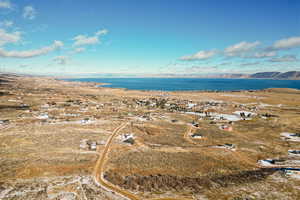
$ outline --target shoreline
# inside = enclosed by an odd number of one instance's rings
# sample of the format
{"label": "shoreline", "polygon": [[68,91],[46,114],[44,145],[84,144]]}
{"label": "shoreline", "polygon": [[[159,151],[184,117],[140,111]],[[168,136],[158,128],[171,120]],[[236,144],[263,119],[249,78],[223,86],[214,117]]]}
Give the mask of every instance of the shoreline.
{"label": "shoreline", "polygon": [[[208,90],[204,90],[206,89],[200,90],[196,90],[198,89],[192,90],[176,90],[178,89],[170,90],[159,90],[153,89],[149,90],[145,89],[132,89],[124,87],[108,87],[113,85],[113,83],[108,83],[89,81],[81,81],[77,79],[80,79],[80,78],[72,80],[73,79],[63,79],[55,78],[55,80],[61,80],[69,82],[88,83],[92,83],[97,84],[97,87],[113,89],[119,89],[127,91],[133,91],[152,92],[182,92],[203,93],[213,93],[236,92],[254,92],[267,90],[274,89],[284,89],[299,90],[300,92],[300,89],[296,88],[292,88],[284,87],[281,88],[277,87],[271,87],[260,89],[247,89],[229,90],[212,90],[214,89]],[[261,80],[277,80],[275,79],[258,79]],[[290,81],[299,81],[300,84],[300,80],[287,80]],[[249,79],[252,80],[257,80],[255,79]],[[83,78],[81,79],[86,79],[87,78]],[[171,78],[174,79],[178,79],[176,78]],[[229,78],[224,78],[227,79],[231,79]],[[98,79],[102,79],[104,78],[100,78]],[[116,78],[114,79],[118,79],[120,78]],[[198,79],[202,79],[204,78],[200,78]],[[142,79],[144,78],[139,78]],[[211,78],[206,78],[209,79]],[[218,79],[220,78],[215,78]]]}

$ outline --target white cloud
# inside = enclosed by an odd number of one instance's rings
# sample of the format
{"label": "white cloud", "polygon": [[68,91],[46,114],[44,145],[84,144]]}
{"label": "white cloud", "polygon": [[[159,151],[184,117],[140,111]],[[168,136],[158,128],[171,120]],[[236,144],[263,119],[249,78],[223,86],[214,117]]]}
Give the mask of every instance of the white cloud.
{"label": "white cloud", "polygon": [[78,47],[80,48],[75,48],[73,52],[76,53],[80,53],[85,51],[86,49],[82,47]]}
{"label": "white cloud", "polygon": [[74,42],[74,46],[90,45],[99,43],[99,40],[97,36],[89,37],[88,37],[84,35],[79,35],[75,37],[72,39],[76,42]]}
{"label": "white cloud", "polygon": [[272,62],[294,62],[298,61],[297,57],[294,55],[285,55],[277,58],[273,58],[268,61]]}
{"label": "white cloud", "polygon": [[278,54],[274,51],[268,51],[270,52],[266,51],[268,52],[259,52],[253,53],[255,54],[251,57],[256,58],[263,58],[276,56]]}
{"label": "white cloud", "polygon": [[20,41],[21,39],[21,32],[18,32],[18,31],[10,33],[6,32],[6,30],[2,29],[0,29],[0,46],[2,46],[9,43],[16,43]]}
{"label": "white cloud", "polygon": [[224,52],[226,56],[242,56],[247,53],[255,49],[261,43],[258,41],[250,43],[252,42],[249,42],[244,41],[239,43],[238,43],[234,45],[230,46],[226,48],[225,48]]}
{"label": "white cloud", "polygon": [[185,73],[214,73],[218,71],[218,68],[215,66],[191,66],[193,67],[189,67],[185,69]]}
{"label": "white cloud", "polygon": [[296,37],[292,37],[284,39],[279,40],[274,43],[271,48],[272,49],[278,50],[289,49],[293,48],[300,47],[300,36]]}
{"label": "white cloud", "polygon": [[9,0],[0,0],[0,8],[11,9],[12,9],[12,5]]}
{"label": "white cloud", "polygon": [[1,22],[0,21],[0,26],[5,27],[10,27],[14,24],[13,21],[5,20]]}
{"label": "white cloud", "polygon": [[25,6],[23,10],[23,18],[33,20],[36,16],[37,13],[34,7],[32,6]]}
{"label": "white cloud", "polygon": [[67,63],[69,58],[66,56],[57,56],[53,58],[53,62],[54,61],[59,64],[62,65],[66,65]]}
{"label": "white cloud", "polygon": [[188,61],[203,60],[210,58],[217,54],[217,51],[215,50],[212,50],[208,51],[200,51],[192,55],[184,56],[179,59],[181,60]]}
{"label": "white cloud", "polygon": [[97,31],[95,35],[99,36],[104,35],[105,35],[109,32],[108,31],[107,29],[103,29],[98,31]]}
{"label": "white cloud", "polygon": [[99,37],[108,33],[109,32],[105,29],[101,30],[100,30],[95,33],[94,36],[91,36],[89,37],[85,35],[78,35],[71,40],[74,40],[75,41],[73,45],[74,46],[80,46],[89,45],[98,44],[100,41]]}
{"label": "white cloud", "polygon": [[240,66],[245,66],[243,67],[251,66],[258,65],[261,63],[259,62],[249,62],[247,63],[241,63]]}
{"label": "white cloud", "polygon": [[52,45],[48,46],[38,49],[33,50],[17,51],[7,51],[1,48],[0,49],[0,57],[17,58],[29,58],[44,55],[60,48],[64,45],[63,44],[61,41],[54,41]]}

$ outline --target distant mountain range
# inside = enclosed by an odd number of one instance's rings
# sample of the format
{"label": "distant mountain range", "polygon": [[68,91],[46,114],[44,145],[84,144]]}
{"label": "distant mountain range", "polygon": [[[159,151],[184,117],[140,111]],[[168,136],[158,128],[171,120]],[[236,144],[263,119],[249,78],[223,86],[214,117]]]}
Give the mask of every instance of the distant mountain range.
{"label": "distant mountain range", "polygon": [[[234,73],[221,73],[199,74],[194,74],[196,73],[190,74],[175,74],[171,73],[155,74],[136,74],[110,73],[85,73],[76,75],[68,74],[70,75],[61,76],[53,75],[54,77],[61,78],[215,78],[248,79],[266,79],[289,80],[300,80],[300,71],[290,71],[286,72],[260,72],[252,74]],[[20,75],[30,76],[31,75],[21,74],[17,74]],[[13,75],[12,73],[9,75]],[[1,71],[0,74],[1,75]]]}
{"label": "distant mountain range", "polygon": [[[184,77],[203,78],[231,78],[236,79],[234,78],[241,79],[269,79],[288,80],[300,80],[300,71],[289,71],[287,72],[260,72],[252,74],[245,74],[239,73],[233,74],[235,73],[213,74],[209,74],[203,75],[197,74],[183,74],[179,77]],[[172,77],[172,75],[167,76],[170,77]],[[176,75],[173,75],[173,77],[176,77]],[[164,77],[164,75],[161,76]]]}
{"label": "distant mountain range", "polygon": [[300,80],[300,71],[290,71],[286,72],[283,72],[285,73],[279,72],[262,72],[253,74],[248,77],[250,78],[256,78],[273,79],[283,79],[296,80]]}
{"label": "distant mountain range", "polygon": [[171,77],[194,78],[223,78],[242,79],[269,79],[288,80],[300,80],[300,71],[290,71],[286,72],[260,72],[252,74],[232,73],[212,74],[180,74],[182,75],[174,74],[169,74],[151,75],[147,77],[168,77],[173,78]]}

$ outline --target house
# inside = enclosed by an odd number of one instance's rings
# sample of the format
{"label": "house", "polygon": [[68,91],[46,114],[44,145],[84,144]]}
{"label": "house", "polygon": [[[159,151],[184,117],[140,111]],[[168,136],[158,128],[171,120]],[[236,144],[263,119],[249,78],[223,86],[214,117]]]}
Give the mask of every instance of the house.
{"label": "house", "polygon": [[89,150],[95,151],[97,148],[97,142],[95,141],[87,140],[87,142],[86,142],[88,146]]}
{"label": "house", "polygon": [[232,126],[225,125],[221,125],[219,128],[222,130],[227,131],[232,131],[233,130]]}
{"label": "house", "polygon": [[90,150],[95,151],[97,150],[97,143],[94,141],[90,143],[89,148]]}
{"label": "house", "polygon": [[121,135],[121,138],[122,142],[127,143],[133,145],[134,143],[134,139],[133,134],[129,133],[124,133],[126,134]]}

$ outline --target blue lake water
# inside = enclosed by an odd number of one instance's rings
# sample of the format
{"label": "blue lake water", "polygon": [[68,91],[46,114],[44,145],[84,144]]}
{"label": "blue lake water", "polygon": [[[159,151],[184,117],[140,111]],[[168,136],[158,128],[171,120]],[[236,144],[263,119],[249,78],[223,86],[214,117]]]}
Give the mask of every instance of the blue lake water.
{"label": "blue lake water", "polygon": [[66,80],[71,81],[92,82],[105,83],[109,84],[102,87],[120,88],[124,88],[134,90],[149,90],[172,91],[180,91],[184,90],[188,91],[195,90],[231,91],[236,90],[254,90],[270,88],[291,88],[300,89],[300,80],[282,80],[260,79],[214,79],[192,78],[79,78],[75,79],[63,79]]}

